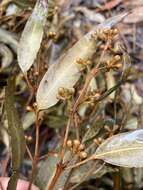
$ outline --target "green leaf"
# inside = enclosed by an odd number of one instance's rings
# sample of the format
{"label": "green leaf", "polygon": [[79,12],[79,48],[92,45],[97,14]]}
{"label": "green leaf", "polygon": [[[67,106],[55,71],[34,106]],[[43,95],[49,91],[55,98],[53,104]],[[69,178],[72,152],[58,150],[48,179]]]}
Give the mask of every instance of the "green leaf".
{"label": "green leaf", "polygon": [[96,50],[96,40],[93,39],[92,36],[98,29],[109,29],[116,24],[123,18],[126,16],[126,12],[125,14],[118,15],[109,19],[108,19],[104,22],[96,27],[91,31],[84,36],[70,49],[69,49],[65,55],[61,57],[60,61],[55,64],[52,65],[46,73],[40,83],[37,93],[36,99],[38,106],[39,110],[47,109],[52,106],[56,104],[59,100],[57,97],[59,88],[61,87],[68,88],[72,88],[80,78],[80,71],[79,67],[76,63],[78,59],[86,60],[91,59]]}
{"label": "green leaf", "polygon": [[129,168],[134,167],[143,167],[143,158],[142,160],[143,154],[143,131],[141,128],[140,130],[136,130],[132,132],[122,133],[114,136],[106,140],[98,147],[94,156],[92,156],[96,159],[101,159],[108,163],[118,166],[129,167]]}
{"label": "green leaf", "polygon": [[47,0],[38,0],[36,4],[32,14],[28,20],[25,27],[20,40],[18,51],[18,63],[21,69],[24,73],[26,73],[34,62],[35,59],[39,50],[43,36],[44,26],[45,26],[48,9],[47,6]]}
{"label": "green leaf", "polygon": [[5,106],[8,122],[8,132],[9,132],[12,151],[12,167],[13,173],[10,179],[8,187],[8,190],[14,190],[16,189],[17,181],[19,176],[19,172],[20,166],[21,166],[25,151],[25,139],[22,125],[20,120],[16,109],[14,105],[14,86],[15,82],[13,78],[8,80],[8,84],[6,88],[5,95]]}

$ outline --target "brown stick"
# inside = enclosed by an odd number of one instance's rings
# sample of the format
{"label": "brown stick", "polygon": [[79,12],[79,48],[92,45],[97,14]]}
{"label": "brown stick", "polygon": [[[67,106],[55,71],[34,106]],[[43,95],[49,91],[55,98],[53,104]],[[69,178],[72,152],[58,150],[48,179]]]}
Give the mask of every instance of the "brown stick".
{"label": "brown stick", "polygon": [[40,127],[39,122],[39,113],[40,113],[38,109],[36,112],[36,136],[35,151],[34,156],[32,164],[32,171],[31,178],[28,189],[29,190],[31,189],[34,178],[34,175],[36,171],[37,161],[38,163],[39,151],[39,136],[40,138],[39,134],[40,136],[39,131]]}
{"label": "brown stick", "polygon": [[71,119],[69,118],[66,128],[66,130],[63,144],[61,152],[61,162],[60,160],[61,164],[63,161],[65,150],[68,137],[70,125],[71,125]]}
{"label": "brown stick", "polygon": [[57,167],[55,173],[55,174],[50,184],[47,189],[48,190],[53,190],[54,187],[62,172],[64,168],[62,163],[58,164],[57,163]]}
{"label": "brown stick", "polygon": [[60,156],[61,157],[60,161],[57,165],[57,167],[54,175],[52,179],[50,184],[49,185],[47,190],[53,190],[54,187],[56,183],[63,171],[65,167],[64,168],[64,164],[63,162],[65,150],[68,137],[70,125],[71,125],[71,118],[69,118],[66,128],[66,130],[64,140],[62,147],[62,148]]}

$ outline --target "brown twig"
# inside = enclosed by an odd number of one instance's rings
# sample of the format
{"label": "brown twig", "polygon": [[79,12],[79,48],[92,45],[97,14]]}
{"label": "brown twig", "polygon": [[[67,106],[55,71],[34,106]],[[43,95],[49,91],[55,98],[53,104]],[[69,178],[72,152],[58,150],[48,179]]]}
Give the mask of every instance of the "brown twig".
{"label": "brown twig", "polygon": [[101,63],[101,59],[102,60],[106,50],[107,50],[108,47],[110,43],[110,40],[107,40],[106,44],[104,48],[104,50],[103,50],[98,63],[91,71],[87,76],[86,79],[84,86],[79,96],[74,105],[73,109],[73,113],[75,113],[77,109],[77,108],[81,102],[81,101],[86,94],[87,89],[93,77],[95,77],[95,76],[98,72],[100,70],[99,67]]}
{"label": "brown twig", "polygon": [[32,164],[32,171],[31,178],[28,189],[29,190],[31,189],[34,178],[35,172],[36,172],[36,168],[38,160],[39,154],[39,141],[40,133],[39,135],[40,130],[39,132],[40,127],[39,120],[39,112],[40,114],[39,110],[36,110],[36,124],[35,122],[36,126],[36,136],[35,151],[34,156]]}
{"label": "brown twig", "polygon": [[69,118],[66,128],[66,130],[63,144],[61,152],[61,156],[60,154],[61,158],[60,162],[63,163],[64,153],[65,153],[66,143],[68,138],[69,130],[71,123],[71,119]]}
{"label": "brown twig", "polygon": [[71,123],[71,118],[69,118],[66,128],[66,130],[63,143],[62,148],[60,155],[61,158],[59,164],[58,162],[57,167],[54,175],[53,176],[53,177],[49,185],[48,186],[47,190],[53,190],[54,187],[56,183],[63,171],[65,167],[65,164],[63,162],[65,152],[66,144],[68,138],[69,130]]}
{"label": "brown twig", "polygon": [[24,76],[24,77],[26,81],[30,91],[30,95],[26,104],[26,106],[29,105],[29,104],[31,101],[34,95],[35,91],[35,90],[32,84],[31,83],[31,82],[28,78],[26,73]]}
{"label": "brown twig", "polygon": [[81,165],[82,165],[89,161],[96,159],[95,156],[92,156],[82,161],[75,164],[71,166],[66,167],[66,169],[72,169],[80,166]]}
{"label": "brown twig", "polygon": [[53,190],[54,187],[56,183],[64,169],[64,165],[61,163],[59,164],[57,164],[57,166],[54,177],[53,178],[47,189],[48,190]]}
{"label": "brown twig", "polygon": [[26,143],[26,150],[29,156],[29,157],[33,163],[33,158],[29,148]]}
{"label": "brown twig", "polygon": [[81,104],[84,98],[87,93],[87,90],[90,83],[93,77],[97,76],[96,75],[100,70],[99,66],[100,66],[102,60],[106,50],[107,50],[111,41],[112,40],[108,39],[105,45],[101,55],[98,63],[97,64],[90,72],[87,76],[85,82],[84,86],[83,87],[79,96],[74,104],[72,112],[73,121],[74,121],[76,128],[76,135],[78,140],[79,138],[79,130],[76,120],[76,115],[75,117],[77,110],[78,106]]}
{"label": "brown twig", "polygon": [[58,153],[56,152],[48,152],[47,154],[42,156],[38,158],[39,162],[41,160],[47,159],[49,156],[58,157]]}
{"label": "brown twig", "polygon": [[86,180],[88,176],[89,177],[94,171],[94,175],[95,175],[104,167],[105,163],[103,163],[99,168],[98,167],[96,171],[96,164],[98,163],[93,163],[95,164],[91,167],[93,168],[88,169],[90,170],[88,171],[87,172],[82,178],[79,183],[70,188],[69,190],[74,190],[76,188]]}

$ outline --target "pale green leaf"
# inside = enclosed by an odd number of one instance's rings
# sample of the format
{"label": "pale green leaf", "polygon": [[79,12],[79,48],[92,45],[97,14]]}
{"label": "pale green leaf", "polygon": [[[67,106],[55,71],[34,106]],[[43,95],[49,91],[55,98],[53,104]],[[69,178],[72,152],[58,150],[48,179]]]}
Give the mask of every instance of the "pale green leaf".
{"label": "pale green leaf", "polygon": [[47,12],[47,1],[45,0],[38,0],[36,4],[32,14],[28,20],[25,27],[20,40],[18,51],[18,63],[21,69],[24,73],[28,71],[32,64],[33,64],[40,47],[43,36],[44,27],[46,22]]}
{"label": "pale green leaf", "polygon": [[73,87],[78,80],[80,76],[80,73],[79,68],[75,62],[79,59],[87,60],[91,58],[93,54],[96,50],[96,44],[95,40],[91,37],[96,31],[98,29],[108,29],[119,22],[126,14],[122,14],[111,18],[107,20],[101,24],[96,27],[91,31],[83,37],[70,49],[67,52],[60,60],[60,61],[55,64],[52,65],[46,73],[43,78],[40,84],[37,92],[37,96],[36,98],[39,110],[46,109],[56,104],[58,101],[57,94],[58,96],[58,91],[60,87],[69,88]]}
{"label": "pale green leaf", "polygon": [[143,154],[143,131],[141,128],[140,130],[136,130],[132,132],[122,133],[114,136],[106,140],[100,145],[96,151],[95,155],[95,159],[101,159],[108,163],[119,166],[128,167],[143,167],[143,158],[142,160]]}

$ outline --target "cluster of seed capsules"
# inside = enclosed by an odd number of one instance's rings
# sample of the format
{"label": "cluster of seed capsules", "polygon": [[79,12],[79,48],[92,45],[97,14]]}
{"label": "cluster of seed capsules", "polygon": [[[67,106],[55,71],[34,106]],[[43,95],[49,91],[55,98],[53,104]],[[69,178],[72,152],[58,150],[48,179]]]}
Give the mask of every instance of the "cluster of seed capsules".
{"label": "cluster of seed capsules", "polygon": [[118,30],[116,28],[114,29],[97,29],[96,33],[95,31],[94,34],[93,33],[91,37],[96,40],[98,39],[99,40],[106,41],[110,39],[112,39],[118,34]]}
{"label": "cluster of seed capsules", "polygon": [[85,145],[80,142],[80,141],[76,139],[74,140],[68,140],[67,142],[67,146],[73,154],[77,155],[81,158],[79,159],[86,159],[87,157],[87,153],[85,151]]}
{"label": "cluster of seed capsules", "polygon": [[66,100],[72,99],[71,98],[74,93],[75,93],[75,89],[73,88],[68,88],[60,87],[58,90],[58,92],[57,99]]}
{"label": "cluster of seed capsules", "polygon": [[[121,46],[121,44],[115,43],[113,39],[114,39],[115,35],[116,37],[118,33],[118,31],[115,27],[115,29],[100,29],[95,32],[92,36],[92,38],[93,38],[100,41],[99,45],[100,49],[101,49],[107,52],[108,49],[112,55],[112,53],[114,54],[112,58],[105,63],[105,65],[108,72],[110,69],[117,70],[115,69],[120,69],[122,67],[121,60],[122,62],[122,57],[121,57],[123,50]],[[108,46],[107,44],[108,41]]]}

